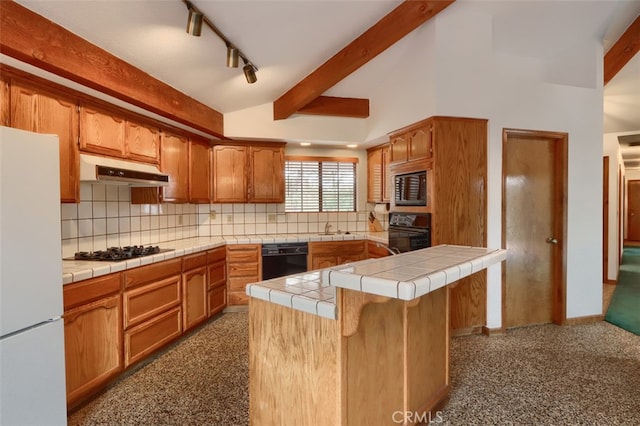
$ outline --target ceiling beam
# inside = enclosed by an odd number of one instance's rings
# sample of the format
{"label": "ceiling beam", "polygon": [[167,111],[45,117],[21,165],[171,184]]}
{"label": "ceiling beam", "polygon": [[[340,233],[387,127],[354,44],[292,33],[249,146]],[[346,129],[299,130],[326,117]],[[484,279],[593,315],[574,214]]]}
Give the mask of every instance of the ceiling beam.
{"label": "ceiling beam", "polygon": [[359,118],[365,118],[369,117],[369,99],[332,97],[326,96],[319,96],[296,112],[300,114]]}
{"label": "ceiling beam", "polygon": [[2,31],[0,39],[0,52],[24,62],[55,74],[185,125],[218,137],[223,137],[223,114],[199,102],[102,49],[94,45],[47,19],[12,1],[0,1],[0,27]]}
{"label": "ceiling beam", "polygon": [[609,50],[606,54],[604,60],[604,84],[606,85],[640,50],[640,14],[631,25],[627,29],[613,46]]}
{"label": "ceiling beam", "polygon": [[406,0],[366,31],[280,97],[273,103],[274,120],[285,119],[301,109],[330,88],[365,64],[454,2],[456,0],[436,0],[428,1]]}

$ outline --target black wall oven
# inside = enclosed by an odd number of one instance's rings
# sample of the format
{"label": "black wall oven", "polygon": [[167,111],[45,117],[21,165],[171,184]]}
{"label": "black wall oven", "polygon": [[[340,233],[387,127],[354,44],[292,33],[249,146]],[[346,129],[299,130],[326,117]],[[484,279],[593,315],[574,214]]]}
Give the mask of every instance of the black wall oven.
{"label": "black wall oven", "polygon": [[389,248],[405,252],[431,247],[431,213],[390,213],[388,233]]}

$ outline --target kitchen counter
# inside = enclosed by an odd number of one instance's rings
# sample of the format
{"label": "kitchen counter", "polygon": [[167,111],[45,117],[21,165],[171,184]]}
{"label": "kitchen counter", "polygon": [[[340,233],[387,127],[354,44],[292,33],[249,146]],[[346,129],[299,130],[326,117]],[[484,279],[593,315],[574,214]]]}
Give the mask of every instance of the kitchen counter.
{"label": "kitchen counter", "polygon": [[[368,233],[360,233],[321,235],[316,233],[312,234],[287,234],[253,235],[214,237],[201,237],[164,242],[157,244],[163,249],[170,249],[170,251],[123,261],[110,262],[106,261],[85,261],[63,260],[63,284],[66,284],[125,270],[182,256],[207,250],[229,244],[251,244],[297,242],[342,241],[368,239]],[[385,233],[375,233],[375,241],[386,243]]]}
{"label": "kitchen counter", "polygon": [[506,259],[506,251],[501,249],[491,249],[450,245],[438,246],[388,257],[361,261],[351,264],[274,279],[248,285],[246,291],[249,296],[331,319],[337,319],[336,287],[349,289],[373,295],[411,301]]}
{"label": "kitchen counter", "polygon": [[461,278],[480,272],[506,259],[506,250],[446,245],[442,245],[384,258],[367,260],[248,285],[249,329],[250,424],[283,424],[352,425],[401,423],[408,415],[422,419],[434,418],[446,402],[449,394],[450,297],[449,288]]}

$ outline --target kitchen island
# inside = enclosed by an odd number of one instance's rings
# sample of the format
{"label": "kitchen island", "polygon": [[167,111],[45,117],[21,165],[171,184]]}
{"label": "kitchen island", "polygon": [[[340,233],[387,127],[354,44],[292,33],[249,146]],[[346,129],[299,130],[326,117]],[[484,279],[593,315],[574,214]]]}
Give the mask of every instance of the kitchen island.
{"label": "kitchen island", "polygon": [[448,288],[461,278],[481,271],[506,259],[506,250],[444,245],[380,259],[373,259],[323,270],[265,281],[247,286],[247,293],[250,297],[249,319],[250,421],[251,425],[295,424],[334,425],[393,424],[413,424],[415,420],[426,420],[445,404],[449,393],[449,303]]}

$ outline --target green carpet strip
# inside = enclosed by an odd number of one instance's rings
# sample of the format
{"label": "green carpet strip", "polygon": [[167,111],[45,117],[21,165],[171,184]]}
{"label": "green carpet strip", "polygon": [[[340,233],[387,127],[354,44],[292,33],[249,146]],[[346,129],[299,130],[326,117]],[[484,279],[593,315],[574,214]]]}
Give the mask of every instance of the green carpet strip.
{"label": "green carpet strip", "polygon": [[640,335],[640,247],[624,247],[618,280],[610,305],[605,316],[605,320],[637,335]]}

